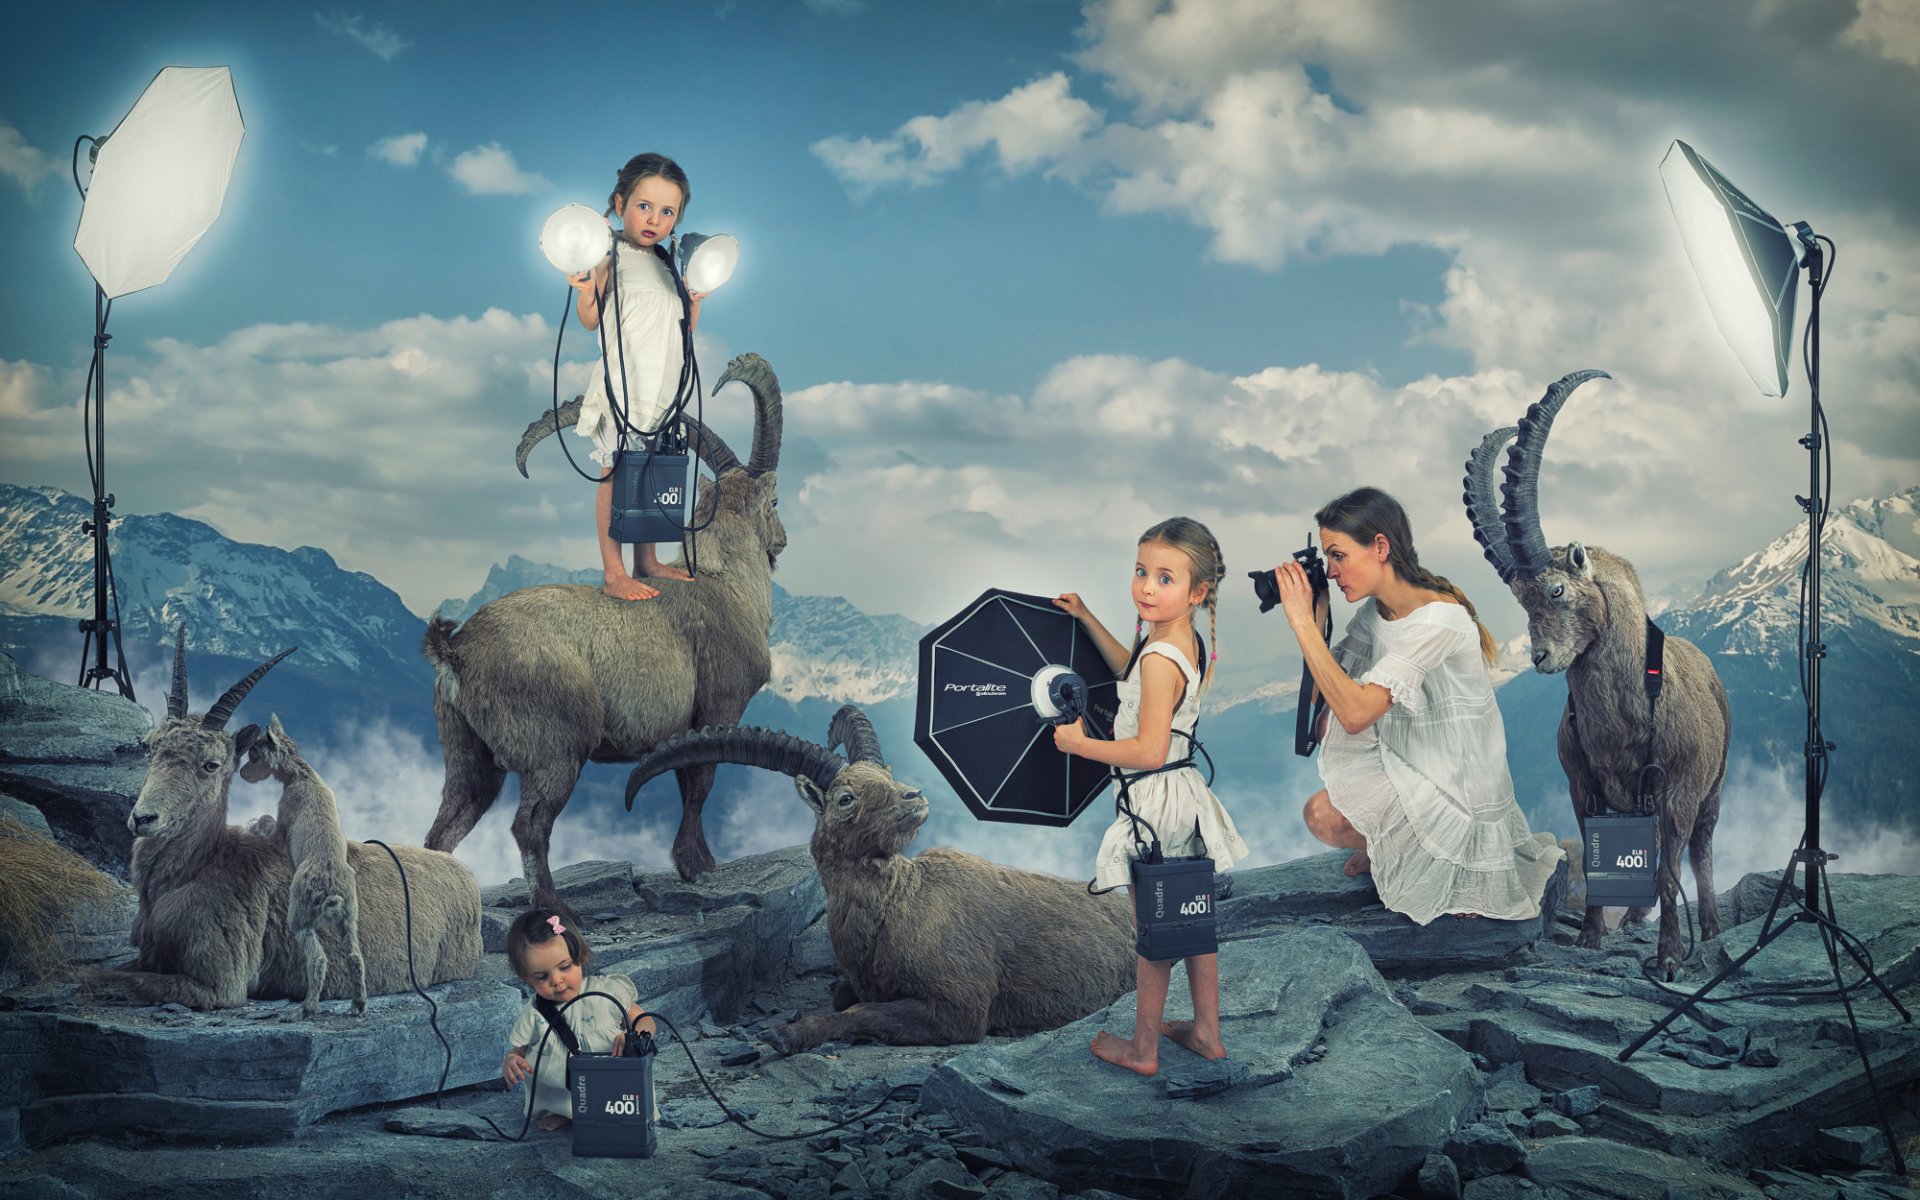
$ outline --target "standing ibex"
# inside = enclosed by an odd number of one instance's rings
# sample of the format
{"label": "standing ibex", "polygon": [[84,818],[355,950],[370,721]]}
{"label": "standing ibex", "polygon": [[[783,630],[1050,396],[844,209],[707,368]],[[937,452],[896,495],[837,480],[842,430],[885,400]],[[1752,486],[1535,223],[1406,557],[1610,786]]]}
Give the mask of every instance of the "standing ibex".
{"label": "standing ibex", "polygon": [[276,714],[271,716],[266,730],[250,724],[239,735],[237,743],[246,747],[247,760],[238,773],[249,782],[260,782],[272,775],[283,787],[269,835],[287,851],[293,870],[286,910],[288,926],[301,950],[306,988],[299,1009],[288,1008],[281,1019],[311,1018],[323,993],[329,961],[317,931],[326,926],[336,930],[344,944],[354,984],[353,1012],[364,1013],[367,1001],[366,972],[358,934],[359,906],[355,875],[348,858],[334,794],[287,735]]}
{"label": "standing ibex", "polygon": [[[1538,520],[1538,477],[1544,445],[1556,414],[1576,386],[1605,372],[1590,370],[1571,373],[1553,384],[1517,425],[1488,435],[1466,463],[1465,504],[1477,541],[1528,614],[1533,664],[1542,673],[1568,672],[1569,700],[1558,732],[1558,750],[1584,840],[1587,809],[1597,801],[1619,812],[1634,812],[1642,768],[1656,762],[1666,771],[1665,804],[1661,826],[1659,967],[1669,980],[1680,978],[1683,955],[1676,904],[1679,855],[1687,849],[1697,887],[1701,937],[1719,936],[1710,854],[1731,734],[1727,694],[1706,654],[1678,637],[1664,639],[1663,686],[1652,712],[1644,683],[1648,622],[1642,588],[1631,563],[1603,549],[1575,542],[1549,551]],[[1603,907],[1588,905],[1578,945],[1595,949],[1605,930]],[[1516,435],[1496,502],[1491,467],[1501,446]],[[1632,907],[1624,922],[1640,924],[1650,910]]]}
{"label": "standing ibex", "polygon": [[[693,423],[694,443],[716,476],[695,506],[700,574],[694,582],[662,581],[659,597],[639,602],[612,599],[593,586],[556,584],[520,589],[481,607],[459,628],[437,616],[429,622],[422,651],[436,672],[435,708],[446,768],[441,806],[426,839],[431,849],[452,850],[498,797],[507,772],[520,774],[521,798],[512,826],[535,904],[572,915],[556,894],[547,858],[551,831],[586,761],[632,762],[677,733],[704,724],[734,724],[770,675],[771,573],[787,539],[776,510],[776,473],[782,431],[781,398],[776,378],[763,359],[751,354],[735,358],[716,387],[738,379],[755,395],[756,425],[749,459],[743,467],[723,442]],[[690,880],[715,866],[700,819],[715,771],[709,763],[677,772],[684,811],[672,852],[679,874]],[[551,420],[536,423],[521,446],[524,452]]]}
{"label": "standing ibex", "polygon": [[[140,902],[129,939],[139,954],[131,970],[99,971],[92,977],[102,992],[204,1008],[236,1006],[249,999],[308,995],[305,960],[286,921],[293,870],[283,845],[227,824],[231,776],[249,746],[223,728],[249,690],[291,650],[280,653],[228,690],[204,716],[188,716],[183,630],[176,651],[167,718],[149,736],[149,772],[127,821],[135,839],[130,873]],[[357,878],[368,991],[385,994],[409,988],[406,896],[411,898],[412,959],[424,984],[471,977],[481,951],[479,889],[470,870],[451,856],[402,845],[394,848],[406,869],[406,890],[386,851],[347,842],[347,861]],[[343,948],[327,975],[325,996],[355,995],[356,981],[347,977]]]}
{"label": "standing ibex", "polygon": [[836,1013],[802,1018],[773,1032],[789,1054],[827,1041],[865,1038],[903,1046],[977,1042],[988,1033],[1020,1035],[1057,1028],[1110,1004],[1133,987],[1135,961],[1129,902],[1118,894],[1090,895],[1082,883],[1003,866],[975,855],[938,846],[910,858],[903,853],[930,812],[922,793],[895,781],[865,714],[848,704],[830,722],[829,745],[845,745],[849,759],[782,732],[758,728],[707,728],[677,736],[636,764],[627,786],[628,801],[649,778],[669,770],[729,761],[790,774],[817,821],[810,845],[826,891],[828,933],[848,983],[835,988]]}

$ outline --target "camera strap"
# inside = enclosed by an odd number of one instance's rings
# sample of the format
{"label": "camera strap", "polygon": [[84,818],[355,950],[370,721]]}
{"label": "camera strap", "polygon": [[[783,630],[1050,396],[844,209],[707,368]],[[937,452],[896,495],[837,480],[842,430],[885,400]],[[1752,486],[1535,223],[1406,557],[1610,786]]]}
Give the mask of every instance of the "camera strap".
{"label": "camera strap", "polygon": [[[1302,673],[1296,710],[1295,752],[1297,756],[1310,757],[1320,744],[1315,732],[1320,714],[1326,710],[1325,696],[1315,692],[1315,682],[1303,656]],[[1320,623],[1322,637],[1331,645],[1331,614],[1330,609]]]}

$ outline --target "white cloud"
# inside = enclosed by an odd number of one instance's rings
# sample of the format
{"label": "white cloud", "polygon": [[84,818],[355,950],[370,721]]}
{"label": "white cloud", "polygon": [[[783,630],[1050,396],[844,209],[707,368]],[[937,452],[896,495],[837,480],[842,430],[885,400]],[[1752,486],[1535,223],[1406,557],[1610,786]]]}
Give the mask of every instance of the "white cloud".
{"label": "white cloud", "polygon": [[417,164],[428,143],[428,138],[425,132],[415,132],[389,136],[381,139],[368,148],[368,154],[396,166],[409,167]]}
{"label": "white cloud", "polygon": [[19,130],[10,124],[0,124],[0,174],[11,180],[30,198],[36,193],[39,183],[60,170],[60,165],[36,148],[28,144]]}
{"label": "white cloud", "polygon": [[1019,88],[992,102],[971,101],[940,117],[915,117],[885,139],[828,137],[810,147],[857,195],[888,184],[927,185],[963,166],[974,154],[992,148],[1003,171],[1010,174],[1070,160],[1079,141],[1099,123],[1100,112],[1068,94],[1068,80],[1057,72]]}
{"label": "white cloud", "polygon": [[512,153],[496,141],[460,153],[454,160],[449,169],[454,178],[473,194],[486,195],[512,195],[536,193],[552,187],[548,180],[536,174],[524,172],[518,166]]}
{"label": "white cloud", "polygon": [[414,44],[379,22],[366,25],[360,15],[337,12],[328,14],[314,13],[315,22],[325,31],[347,37],[357,42],[384,61],[389,61]]}
{"label": "white cloud", "polygon": [[1920,67],[1920,6],[1909,0],[1859,0],[1858,13],[1854,21],[1843,33],[1844,40],[1867,47],[1885,58]]}

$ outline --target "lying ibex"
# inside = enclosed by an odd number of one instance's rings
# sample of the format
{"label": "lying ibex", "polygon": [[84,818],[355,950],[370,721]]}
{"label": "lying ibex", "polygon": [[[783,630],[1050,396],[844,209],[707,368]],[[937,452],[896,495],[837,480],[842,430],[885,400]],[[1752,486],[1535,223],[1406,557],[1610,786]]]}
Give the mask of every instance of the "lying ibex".
{"label": "lying ibex", "polygon": [[[188,716],[183,636],[177,643],[167,719],[148,736],[150,759],[147,777],[127,821],[135,839],[130,873],[140,902],[129,939],[139,953],[131,969],[95,973],[101,993],[130,995],[154,1003],[175,1002],[198,1008],[230,1007],[257,999],[307,995],[305,961],[286,920],[293,871],[285,849],[274,841],[227,825],[229,782],[246,749],[223,729],[244,696],[271,667],[293,651],[284,651],[227,691],[204,717]],[[426,984],[471,977],[482,950],[478,887],[470,870],[451,856],[399,845],[411,894],[414,963]],[[368,991],[385,994],[410,988],[402,884],[385,850],[347,843],[347,859],[357,878]],[[355,984],[344,974],[345,954],[335,953],[323,994],[331,999],[354,994]]]}
{"label": "lying ibex", "polygon": [[885,763],[870,723],[851,704],[838,711],[830,726],[829,745],[846,745],[848,759],[782,732],[758,728],[708,728],[679,735],[639,762],[626,785],[629,802],[645,781],[662,772],[729,761],[791,774],[817,821],[810,847],[826,892],[828,933],[848,982],[834,991],[838,1013],[801,1018],[774,1031],[789,1054],[832,1040],[870,1039],[900,1046],[978,1042],[986,1033],[1021,1035],[1059,1027],[1110,1004],[1133,987],[1135,958],[1129,902],[1117,893],[1090,896],[1083,883],[998,865],[978,856],[939,846],[910,858],[903,853],[930,812],[922,792],[898,783]]}
{"label": "lying ibex", "polygon": [[[547,859],[551,831],[586,761],[632,762],[677,733],[706,724],[733,724],[770,675],[771,572],[787,538],[777,514],[776,474],[781,438],[781,398],[774,372],[755,354],[735,358],[719,382],[742,381],[755,395],[756,425],[750,456],[743,467],[724,443],[692,421],[694,443],[717,477],[700,494],[693,523],[698,526],[699,574],[695,582],[661,581],[659,597],[637,602],[612,599],[593,586],[556,584],[521,589],[481,607],[458,629],[438,616],[429,622],[422,649],[436,676],[434,703],[446,768],[441,806],[426,839],[431,849],[452,850],[498,797],[507,772],[521,776],[520,804],[512,826],[535,905],[572,915],[555,892]],[[672,851],[679,874],[691,880],[714,867],[700,817],[713,780],[713,765],[694,765],[677,772],[684,812]],[[550,420],[532,426],[521,446],[523,455]]]}
{"label": "lying ibex", "polygon": [[[1680,978],[1683,955],[1676,905],[1679,855],[1686,848],[1696,880],[1700,934],[1709,939],[1720,933],[1712,874],[1712,836],[1718,816],[1730,736],[1728,696],[1707,655],[1686,640],[1666,637],[1660,697],[1651,713],[1644,681],[1648,622],[1642,588],[1631,563],[1603,549],[1575,542],[1549,550],[1539,524],[1537,490],[1542,451],[1556,414],[1576,386],[1606,373],[1592,370],[1571,373],[1552,385],[1516,427],[1489,434],[1466,463],[1465,503],[1477,542],[1528,614],[1533,666],[1542,673],[1568,672],[1569,699],[1558,733],[1558,750],[1584,840],[1587,808],[1596,802],[1621,812],[1634,812],[1642,768],[1651,762],[1666,769],[1665,806],[1661,835],[1659,967],[1670,980]],[[1604,908],[1588,905],[1578,945],[1595,949],[1605,931]],[[1491,476],[1497,450],[1516,433],[1497,502]],[[1633,907],[1623,923],[1640,924],[1650,910]]]}
{"label": "lying ibex", "polygon": [[[297,1014],[310,1019],[323,992],[329,961],[317,932],[323,926],[335,928],[344,944],[354,981],[353,1012],[364,1013],[367,998],[365,965],[358,934],[359,906],[354,871],[349,867],[334,794],[303,757],[274,714],[265,730],[250,724],[238,734],[237,744],[247,745],[247,760],[238,773],[249,782],[261,782],[271,774],[283,787],[270,834],[287,852],[294,871],[286,907],[288,926],[300,948],[303,960],[306,990]],[[289,1020],[297,1011],[290,1008],[282,1016]]]}

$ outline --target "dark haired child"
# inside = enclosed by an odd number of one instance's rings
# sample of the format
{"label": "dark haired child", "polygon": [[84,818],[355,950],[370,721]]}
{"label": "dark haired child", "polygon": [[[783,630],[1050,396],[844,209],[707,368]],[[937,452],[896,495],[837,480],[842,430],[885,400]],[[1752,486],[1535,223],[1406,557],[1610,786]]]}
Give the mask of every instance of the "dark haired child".
{"label": "dark haired child", "polygon": [[[683,318],[688,334],[697,325],[703,293],[687,293],[675,267],[668,242],[691,195],[684,169],[665,155],[650,153],[633,157],[619,170],[607,212],[621,218],[617,301],[607,294],[612,254],[588,271],[571,276],[579,319],[587,330],[599,330],[603,308],[618,311],[619,328],[613,340],[601,333],[602,359],[594,365],[575,430],[596,443],[589,457],[610,470],[621,439],[621,418],[624,414],[629,445],[637,445],[637,435],[657,432],[676,396],[684,363]],[[608,533],[612,509],[611,478],[600,483],[596,500],[597,533],[603,561],[603,592],[620,599],[651,599],[659,594],[644,578],[691,579],[684,567],[662,563],[653,544],[635,546],[633,573],[628,572],[619,546]]]}
{"label": "dark haired child", "polygon": [[[637,1002],[637,991],[630,978],[622,975],[585,975],[592,950],[556,913],[536,908],[520,916],[509,929],[506,952],[514,972],[535,992],[536,998],[525,1006],[509,1031],[509,1050],[503,1060],[503,1076],[511,1088],[534,1074],[534,1058],[539,1058],[539,1077],[528,1090],[528,1105],[542,1131],[552,1131],[569,1125],[571,1106],[566,1084],[567,1046],[554,1033],[542,1010],[553,1012],[570,1028],[582,1052],[620,1054],[628,1017],[641,1032],[653,1033],[655,1025]],[[588,992],[603,992],[618,998],[623,1008],[600,996],[589,996],[561,1012],[558,1008]],[[543,1055],[537,1052],[543,1037],[546,1043]]]}

